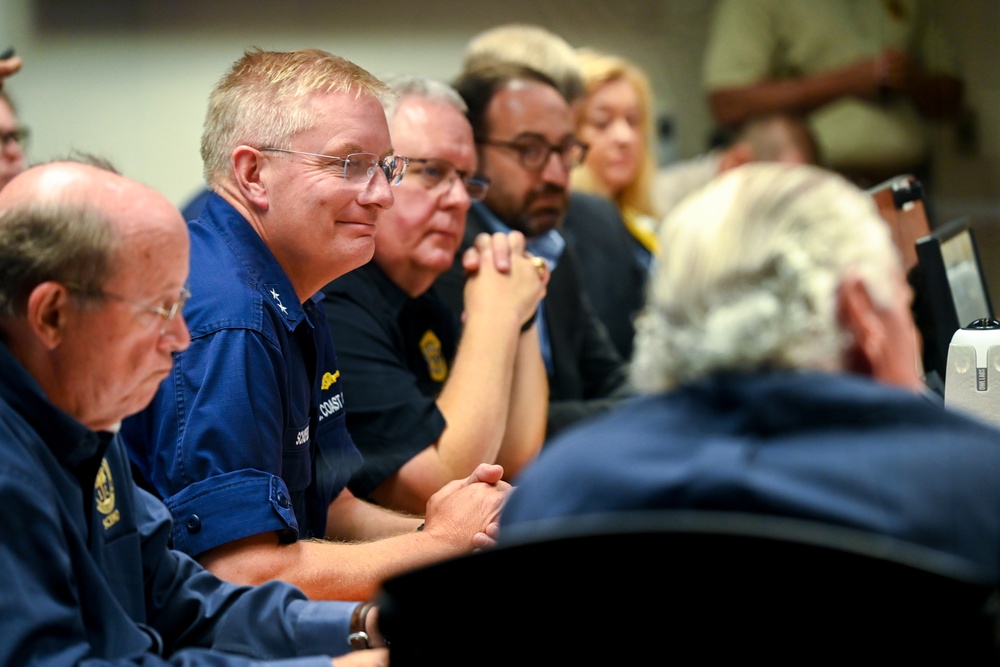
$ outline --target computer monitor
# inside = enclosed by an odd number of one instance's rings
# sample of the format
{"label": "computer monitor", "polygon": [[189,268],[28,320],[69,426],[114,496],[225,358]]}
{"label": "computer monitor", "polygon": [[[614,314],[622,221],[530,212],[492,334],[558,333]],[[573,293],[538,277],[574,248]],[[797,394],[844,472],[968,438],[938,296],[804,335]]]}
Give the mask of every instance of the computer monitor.
{"label": "computer monitor", "polygon": [[914,291],[914,318],[923,338],[925,374],[937,374],[930,381],[943,383],[946,373],[948,351],[954,332],[978,319],[993,317],[993,309],[970,219],[964,216],[944,224],[916,241],[917,264],[908,276]]}

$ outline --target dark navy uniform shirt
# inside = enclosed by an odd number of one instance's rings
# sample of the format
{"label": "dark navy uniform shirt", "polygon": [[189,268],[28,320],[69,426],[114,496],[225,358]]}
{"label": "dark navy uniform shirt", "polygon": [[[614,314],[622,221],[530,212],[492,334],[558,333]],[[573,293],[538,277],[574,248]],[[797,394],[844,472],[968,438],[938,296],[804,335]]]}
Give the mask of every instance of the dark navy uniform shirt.
{"label": "dark navy uniform shirt", "polygon": [[685,385],[676,390],[626,401],[608,413],[569,430],[549,442],[536,461],[520,474],[503,512],[501,538],[516,538],[519,527],[537,520],[612,512],[683,509],[760,513],[825,522],[889,536],[955,556],[993,583],[1000,579],[1000,431],[901,388],[883,385],[856,374],[777,371],[752,374],[724,374]]}
{"label": "dark navy uniform shirt", "polygon": [[282,267],[252,227],[222,197],[212,194],[201,217],[189,223],[191,250],[190,299],[183,313],[193,338],[189,349],[175,355],[175,365],[148,409],[124,422],[123,435],[140,480],[163,498],[175,518],[174,546],[195,556],[218,545],[275,530],[283,541],[325,536],[327,509],[362,461],[346,429],[339,367],[318,295],[301,305]]}
{"label": "dark navy uniform shirt", "polygon": [[[37,383],[0,342],[0,500],[5,524],[0,534],[0,570],[5,578],[0,598],[0,664],[71,665],[92,660],[152,664],[247,664],[246,655],[258,658],[347,653],[350,616],[357,603],[309,601],[294,587],[276,581],[256,589],[220,581],[190,558],[168,548],[171,534],[170,517],[163,503],[134,485],[123,446],[110,434],[90,431],[47,401]],[[328,656],[293,664],[330,665]]]}
{"label": "dark navy uniform shirt", "polygon": [[363,455],[364,463],[351,481],[351,491],[363,498],[418,453],[439,439],[446,422],[436,403],[455,355],[459,333],[459,320],[432,289],[414,299],[397,287],[376,263],[372,262],[339,278],[326,287],[323,303],[340,353],[349,431]]}

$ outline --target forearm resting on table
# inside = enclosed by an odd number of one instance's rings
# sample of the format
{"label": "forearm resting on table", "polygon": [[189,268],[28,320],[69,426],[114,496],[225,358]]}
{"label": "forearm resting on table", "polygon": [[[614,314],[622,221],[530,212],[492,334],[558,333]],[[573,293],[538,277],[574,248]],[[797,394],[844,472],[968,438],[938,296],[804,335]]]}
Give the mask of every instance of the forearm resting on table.
{"label": "forearm resting on table", "polygon": [[367,600],[375,595],[382,581],[407,569],[429,563],[448,555],[454,550],[427,532],[413,532],[384,539],[360,543],[350,543],[315,540],[304,540],[288,544],[279,544],[275,532],[248,537],[216,548],[200,556],[201,563],[220,578],[240,584],[257,585],[272,580],[281,580],[296,585],[311,599],[352,600]]}
{"label": "forearm resting on table", "polygon": [[415,531],[417,526],[422,523],[426,503],[421,504],[408,514],[401,511],[390,510],[354,496],[349,489],[345,488],[328,507],[327,518],[326,537],[335,540],[350,542],[367,541]]}

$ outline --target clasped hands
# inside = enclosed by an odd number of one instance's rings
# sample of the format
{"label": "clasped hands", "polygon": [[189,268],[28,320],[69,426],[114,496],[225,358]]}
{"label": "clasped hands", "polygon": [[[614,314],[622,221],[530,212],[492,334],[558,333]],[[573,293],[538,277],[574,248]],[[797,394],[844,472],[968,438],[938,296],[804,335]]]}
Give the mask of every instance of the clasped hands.
{"label": "clasped hands", "polygon": [[527,253],[525,236],[520,232],[513,231],[509,233],[478,234],[474,243],[463,255],[462,261],[467,277],[465,292],[465,303],[466,315],[480,306],[496,309],[507,304],[516,311],[519,325],[523,325],[531,320],[541,300],[545,295],[551,273],[545,260]]}

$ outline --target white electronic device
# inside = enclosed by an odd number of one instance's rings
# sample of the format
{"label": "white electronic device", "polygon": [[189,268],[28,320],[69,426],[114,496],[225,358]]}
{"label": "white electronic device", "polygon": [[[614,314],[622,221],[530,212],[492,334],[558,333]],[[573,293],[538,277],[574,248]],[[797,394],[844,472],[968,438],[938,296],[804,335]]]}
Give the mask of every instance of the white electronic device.
{"label": "white electronic device", "polygon": [[944,395],[945,406],[959,410],[1000,427],[1000,321],[983,317],[954,332],[948,351]]}

